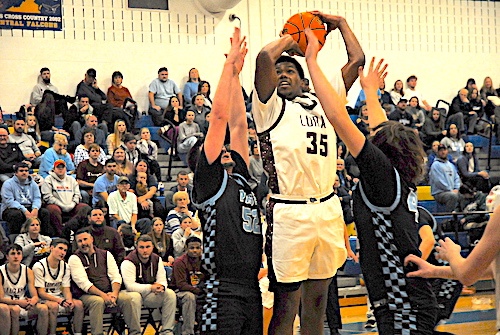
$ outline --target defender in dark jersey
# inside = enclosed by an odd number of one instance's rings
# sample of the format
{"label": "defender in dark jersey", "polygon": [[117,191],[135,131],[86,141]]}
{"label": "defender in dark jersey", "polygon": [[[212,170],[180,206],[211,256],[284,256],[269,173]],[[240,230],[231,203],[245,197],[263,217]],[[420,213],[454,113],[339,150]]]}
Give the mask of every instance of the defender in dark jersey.
{"label": "defender in dark jersey", "polygon": [[[200,154],[199,146],[192,149],[189,156],[190,168],[195,172],[194,179],[193,199],[202,212],[203,232],[203,248],[202,265],[208,274],[205,281],[206,301],[203,310],[201,330],[203,334],[235,335],[240,334],[262,334],[262,306],[258,280],[262,251],[262,241],[260,217],[256,198],[247,182],[250,176],[248,171],[249,155],[245,107],[238,75],[243,67],[244,58],[247,52],[245,38],[240,38],[240,30],[236,27],[231,42],[231,49],[227,57],[217,90],[213,100],[210,125]],[[223,148],[227,125],[230,130],[230,151]]]}
{"label": "defender in dark jersey", "polygon": [[418,235],[418,218],[416,189],[415,184],[424,175],[424,157],[423,146],[418,136],[413,130],[395,122],[389,121],[378,100],[377,91],[381,79],[385,78],[387,65],[382,67],[383,59],[375,67],[373,58],[368,73],[364,76],[362,66],[358,70],[361,84],[366,96],[372,135],[369,142],[351,121],[345,107],[338,102],[337,94],[328,82],[317,63],[319,44],[314,34],[307,29],[308,46],[305,57],[316,92],[328,118],[355,159],[360,169],[360,180],[353,195],[353,207],[360,245],[360,262],[370,300],[373,306],[379,332],[384,335],[397,334],[401,335],[432,334],[437,313],[437,302],[429,282],[422,278],[406,278],[409,268],[404,265],[404,258],[410,254],[420,255]]}

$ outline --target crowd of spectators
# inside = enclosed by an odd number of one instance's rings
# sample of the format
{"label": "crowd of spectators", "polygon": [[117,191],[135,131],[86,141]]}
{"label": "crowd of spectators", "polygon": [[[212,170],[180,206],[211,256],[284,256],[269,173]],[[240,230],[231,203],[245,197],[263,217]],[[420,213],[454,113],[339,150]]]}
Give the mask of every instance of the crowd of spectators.
{"label": "crowd of spectators", "polygon": [[[131,334],[140,332],[138,321],[141,306],[162,307],[162,324],[166,333],[173,329],[173,313],[178,299],[184,319],[183,334],[193,334],[202,296],[203,273],[200,262],[202,234],[195,206],[191,203],[192,187],[188,171],[178,172],[176,185],[165,192],[165,205],[157,198],[162,175],[158,160],[158,144],[151,140],[150,128],[135,129],[135,122],[141,115],[129,90],[122,85],[124,75],[118,71],[112,73],[112,85],[105,94],[97,84],[95,69],[88,69],[77,87],[75,98],[59,94],[57,87],[51,83],[50,70],[44,67],[32,92],[29,105],[22,106],[10,128],[0,126],[0,152],[1,214],[13,241],[19,246],[5,249],[10,267],[3,265],[3,272],[27,271],[25,284],[29,297],[11,295],[12,303],[6,299],[9,283],[3,282],[4,290],[0,290],[0,313],[14,315],[24,310],[46,320],[38,323],[40,334],[52,333],[54,308],[75,313],[75,320],[80,320],[83,305],[91,316],[92,333],[101,333],[103,310],[121,309]],[[397,80],[390,91],[385,91],[385,81],[380,81],[379,98],[390,119],[416,129],[428,151],[428,172],[432,195],[450,211],[471,205],[469,199],[479,199],[497,182],[481,169],[472,143],[467,141],[467,135],[488,133],[495,130],[499,135],[500,109],[494,97],[498,97],[500,90],[495,90],[491,78],[486,77],[480,90],[472,79],[458,92],[447,111],[432,107],[416,88],[417,76],[410,76],[405,82]],[[168,69],[163,66],[149,86],[149,112],[155,126],[172,125],[167,134],[176,152],[184,154],[207,133],[211,111],[210,84],[201,79],[197,68],[190,69],[188,81],[182,89],[168,77]],[[352,189],[358,181],[359,169],[341,143],[338,148],[337,179],[333,187],[342,202],[346,223],[354,222],[350,207]],[[265,203],[267,188],[254,129],[250,121],[249,136],[251,186]],[[58,260],[70,259],[61,276],[62,290],[53,294],[41,276],[29,269],[53,269]],[[358,99],[356,126],[368,137],[371,130],[363,91]],[[136,234],[141,236],[135,247],[125,244],[128,227],[133,241]],[[46,309],[34,298],[38,294],[42,299],[58,303],[54,306],[48,303]],[[303,91],[311,92],[308,84],[304,81]],[[126,290],[120,291],[122,281],[121,272]],[[105,264],[106,274],[102,273],[101,261]],[[48,299],[48,294],[58,298]]]}

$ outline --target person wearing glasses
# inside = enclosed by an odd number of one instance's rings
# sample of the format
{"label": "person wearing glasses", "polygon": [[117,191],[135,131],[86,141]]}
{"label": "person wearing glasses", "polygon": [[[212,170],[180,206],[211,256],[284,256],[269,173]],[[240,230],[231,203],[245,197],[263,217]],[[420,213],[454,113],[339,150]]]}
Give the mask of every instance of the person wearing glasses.
{"label": "person wearing glasses", "polygon": [[67,137],[61,134],[54,134],[54,143],[52,147],[46,150],[42,158],[39,170],[39,175],[45,178],[48,176],[54,165],[57,160],[62,160],[66,163],[67,173],[71,174],[75,173],[75,166],[72,160],[70,155],[67,151],[68,141]]}

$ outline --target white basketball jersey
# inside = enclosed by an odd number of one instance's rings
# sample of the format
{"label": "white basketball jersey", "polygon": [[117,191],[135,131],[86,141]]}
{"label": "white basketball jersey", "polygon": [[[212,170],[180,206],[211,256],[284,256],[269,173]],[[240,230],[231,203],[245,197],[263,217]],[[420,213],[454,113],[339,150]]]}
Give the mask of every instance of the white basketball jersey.
{"label": "white basketball jersey", "polygon": [[0,273],[2,276],[3,287],[5,296],[10,298],[14,300],[20,300],[25,298],[28,279],[27,268],[24,264],[20,264],[20,269],[19,274],[16,274],[15,276],[7,271],[7,264],[0,266]]}
{"label": "white basketball jersey", "polygon": [[64,261],[59,261],[58,269],[50,269],[46,257],[38,262],[33,266],[33,270],[35,279],[35,288],[44,287],[47,293],[51,295],[59,297],[63,297],[62,287],[70,287],[70,273],[69,268]]}
{"label": "white basketball jersey", "polygon": [[336,173],[337,147],[336,134],[333,127],[328,120],[316,96],[307,93],[291,101],[283,99],[277,95],[276,89],[266,104],[259,102],[257,93],[254,88],[253,105],[253,113],[261,148],[261,153],[265,168],[269,176],[269,187],[273,193],[283,195],[288,198],[299,197],[306,198],[322,196],[331,194]]}

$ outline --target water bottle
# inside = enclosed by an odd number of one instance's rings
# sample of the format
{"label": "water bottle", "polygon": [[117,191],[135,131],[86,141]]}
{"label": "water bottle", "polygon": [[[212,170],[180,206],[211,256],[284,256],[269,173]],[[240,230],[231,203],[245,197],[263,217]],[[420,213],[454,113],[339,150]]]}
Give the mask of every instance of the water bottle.
{"label": "water bottle", "polygon": [[158,185],[158,189],[161,197],[164,193],[164,186],[163,182],[159,182]]}

